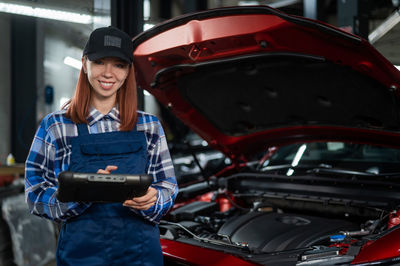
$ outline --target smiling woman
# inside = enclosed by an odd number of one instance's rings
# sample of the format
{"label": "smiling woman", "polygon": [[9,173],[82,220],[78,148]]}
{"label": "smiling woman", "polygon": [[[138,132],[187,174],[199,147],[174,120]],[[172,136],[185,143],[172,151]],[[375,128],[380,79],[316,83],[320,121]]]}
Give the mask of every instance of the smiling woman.
{"label": "smiling woman", "polygon": [[[122,111],[120,115],[121,124],[119,128],[123,131],[132,129],[136,121],[137,97],[136,84],[133,64],[132,63],[133,58],[132,51],[132,44],[128,35],[124,34],[121,35],[119,30],[115,28],[110,27],[106,28],[101,28],[93,32],[83,51],[82,63],[82,67],[74,96],[69,104],[66,114],[76,123],[86,123],[86,115],[90,108],[96,100],[96,108],[101,106],[100,112],[104,114],[109,112],[116,102]],[[115,94],[109,92],[104,95],[98,93],[106,90],[102,88],[100,82],[103,82],[103,86],[109,85],[110,82],[117,83],[111,88],[117,88]],[[110,98],[104,103],[98,101],[99,97],[92,97],[92,95],[103,97],[109,94],[116,96]],[[107,34],[104,29],[109,31]]]}
{"label": "smiling woman", "polygon": [[[25,188],[27,200],[31,213],[62,223],[57,249],[57,264],[62,265],[163,265],[158,224],[161,218],[172,206],[177,193],[177,188],[175,176],[163,129],[158,119],[154,116],[137,110],[135,77],[133,63],[133,49],[130,36],[114,27],[104,27],[92,32],[83,52],[82,67],[74,96],[62,110],[46,115],[38,129],[26,162]],[[105,173],[108,180],[113,174],[132,175],[150,175],[152,183],[143,196],[127,196],[120,202],[111,202],[106,195],[100,199],[91,197],[93,189],[90,185],[93,180],[87,179],[86,200],[77,202],[62,202],[56,197],[59,184],[59,174],[65,171],[80,173],[96,173],[98,177]],[[102,178],[105,193],[115,192],[115,182],[105,183]]]}
{"label": "smiling woman", "polygon": [[110,58],[104,58],[93,61],[88,60],[86,56],[82,60],[83,64],[82,65],[84,70],[87,75],[90,84],[92,88],[92,100],[91,104],[103,114],[107,114],[116,101],[117,92],[124,83],[128,75],[131,66],[121,59],[112,57]]}

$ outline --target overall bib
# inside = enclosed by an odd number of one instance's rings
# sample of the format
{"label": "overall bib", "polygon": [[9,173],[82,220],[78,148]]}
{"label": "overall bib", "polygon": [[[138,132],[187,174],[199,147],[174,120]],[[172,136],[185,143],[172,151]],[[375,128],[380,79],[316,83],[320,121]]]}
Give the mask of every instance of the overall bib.
{"label": "overall bib", "polygon": [[[125,265],[163,265],[163,259],[161,251],[158,226],[144,219],[119,203],[93,203],[84,213],[68,220],[63,225],[59,236],[57,252],[57,264],[62,266],[77,265],[92,266]],[[104,169],[108,165],[115,165],[119,168],[112,173],[137,174],[145,173],[147,158],[147,145],[144,133],[133,130],[129,132],[116,132],[93,134],[89,134],[87,124],[78,124],[78,136],[72,139],[72,149],[71,162],[69,171],[95,173],[100,169]]]}

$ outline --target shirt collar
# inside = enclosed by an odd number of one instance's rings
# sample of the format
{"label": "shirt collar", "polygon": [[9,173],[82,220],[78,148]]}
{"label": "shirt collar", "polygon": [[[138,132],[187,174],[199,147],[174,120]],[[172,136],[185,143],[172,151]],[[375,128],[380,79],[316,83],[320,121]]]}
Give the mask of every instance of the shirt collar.
{"label": "shirt collar", "polygon": [[92,125],[106,117],[107,117],[112,120],[114,120],[118,122],[120,122],[120,117],[119,108],[116,106],[113,107],[108,114],[103,114],[95,108],[92,105],[89,110],[89,114],[87,117],[87,119],[89,126],[93,126]]}

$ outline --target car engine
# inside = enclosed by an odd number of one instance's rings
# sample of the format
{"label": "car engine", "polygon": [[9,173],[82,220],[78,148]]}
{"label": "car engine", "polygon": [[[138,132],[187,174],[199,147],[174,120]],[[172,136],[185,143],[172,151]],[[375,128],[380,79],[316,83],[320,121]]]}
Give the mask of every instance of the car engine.
{"label": "car engine", "polygon": [[[201,184],[197,184],[195,188],[182,189],[181,194],[189,198],[193,198],[192,193],[203,192],[195,200],[187,201],[182,205],[178,205],[160,225],[161,236],[164,238],[221,251],[239,256],[245,259],[258,264],[301,265],[333,265],[337,263],[350,263],[359,251],[361,245],[387,228],[388,213],[383,208],[371,207],[364,202],[362,197],[354,198],[345,195],[342,184],[336,184],[336,190],[321,194],[323,190],[321,183],[301,180],[287,182],[271,175],[245,174],[243,173]],[[320,189],[311,193],[310,185]],[[215,189],[205,193],[207,187],[211,187]],[[304,189],[306,184],[309,189]],[[381,204],[376,202],[371,205]],[[279,190],[273,188],[278,186]]]}

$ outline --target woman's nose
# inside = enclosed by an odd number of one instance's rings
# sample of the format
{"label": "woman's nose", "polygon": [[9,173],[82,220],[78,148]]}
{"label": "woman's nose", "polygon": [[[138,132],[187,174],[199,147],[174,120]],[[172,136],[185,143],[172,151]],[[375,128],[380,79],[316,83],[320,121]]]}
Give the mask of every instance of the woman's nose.
{"label": "woman's nose", "polygon": [[107,77],[111,77],[112,75],[112,64],[106,63],[104,66],[104,68],[103,75]]}

